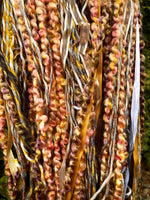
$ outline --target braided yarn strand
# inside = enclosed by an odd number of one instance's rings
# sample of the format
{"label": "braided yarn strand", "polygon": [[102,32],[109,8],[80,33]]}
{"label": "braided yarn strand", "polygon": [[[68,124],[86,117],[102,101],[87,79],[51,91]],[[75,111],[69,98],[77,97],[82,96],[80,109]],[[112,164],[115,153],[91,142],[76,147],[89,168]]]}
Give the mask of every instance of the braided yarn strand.
{"label": "braided yarn strand", "polygon": [[[140,167],[141,140],[144,133],[144,117],[145,113],[144,84],[145,73],[144,68],[144,57],[143,53],[144,43],[142,39],[142,27],[139,0],[9,0],[1,1],[0,11],[0,141],[5,167],[5,174],[8,178],[8,193],[11,200],[19,199],[40,200],[86,200],[105,199],[121,200],[132,199],[136,193],[136,183]],[[136,115],[132,115],[135,96],[136,73],[140,76],[137,89],[139,93],[139,109]],[[135,131],[131,130],[135,124]],[[138,117],[138,123],[134,123]],[[136,58],[139,53],[139,59]]]}

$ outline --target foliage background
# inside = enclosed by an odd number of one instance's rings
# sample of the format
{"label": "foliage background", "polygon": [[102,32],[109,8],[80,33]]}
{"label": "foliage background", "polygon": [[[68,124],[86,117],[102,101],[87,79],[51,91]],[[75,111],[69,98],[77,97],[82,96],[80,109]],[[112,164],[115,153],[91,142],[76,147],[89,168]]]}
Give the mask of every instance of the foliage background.
{"label": "foliage background", "polygon": [[145,118],[145,135],[143,139],[143,150],[142,155],[144,160],[146,160],[149,167],[150,167],[150,47],[149,49],[150,45],[150,0],[142,0],[140,1],[141,5],[141,11],[143,15],[143,38],[145,42],[145,47],[144,51],[145,59],[145,67],[147,75],[146,79],[145,80],[145,97],[146,101],[145,110],[146,113]]}
{"label": "foliage background", "polygon": [[[150,0],[140,0],[141,7],[141,11],[143,15],[143,38],[145,42],[145,47],[144,52],[146,59],[145,61],[145,65],[147,76],[145,80],[145,95],[146,103],[145,110],[146,114],[145,119],[145,135],[143,139],[143,146],[142,157],[145,163],[145,160],[148,165],[150,170],[150,47],[149,49],[150,43]],[[8,179],[4,174],[4,164],[2,151],[0,148],[0,200],[2,200],[9,199],[7,191],[7,183]]]}

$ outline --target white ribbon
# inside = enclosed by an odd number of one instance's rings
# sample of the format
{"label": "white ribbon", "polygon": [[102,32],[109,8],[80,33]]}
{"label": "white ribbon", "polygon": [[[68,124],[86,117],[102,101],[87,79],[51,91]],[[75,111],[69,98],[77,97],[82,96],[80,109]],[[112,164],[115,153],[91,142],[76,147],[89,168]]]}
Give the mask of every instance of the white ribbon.
{"label": "white ribbon", "polygon": [[[137,18],[136,33],[136,52],[135,69],[135,77],[133,91],[132,96],[131,113],[131,130],[129,138],[129,158],[131,161],[131,158],[132,154],[130,152],[133,152],[135,140],[137,132],[138,117],[139,111],[139,107],[140,89],[140,42],[139,29],[139,25],[138,20]],[[125,193],[129,180],[129,167],[128,167],[126,172],[125,179]]]}
{"label": "white ribbon", "polygon": [[133,138],[133,143],[130,143],[129,146],[131,146],[132,149],[134,146],[135,139],[137,131],[138,116],[139,110],[139,106],[140,90],[140,48],[139,31],[139,25],[137,21],[136,30],[136,55],[135,72],[135,78],[133,92],[132,97],[131,114],[131,134]]}

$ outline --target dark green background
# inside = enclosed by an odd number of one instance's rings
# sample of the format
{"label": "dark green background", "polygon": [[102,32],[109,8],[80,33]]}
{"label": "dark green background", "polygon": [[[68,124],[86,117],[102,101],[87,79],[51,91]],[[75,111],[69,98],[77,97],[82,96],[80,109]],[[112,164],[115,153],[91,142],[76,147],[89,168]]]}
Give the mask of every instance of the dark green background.
{"label": "dark green background", "polygon": [[144,54],[145,56],[145,68],[147,75],[146,79],[145,80],[145,97],[146,103],[145,110],[146,114],[145,119],[145,135],[143,141],[143,151],[142,153],[143,159],[147,161],[147,163],[149,166],[150,168],[150,0],[141,0],[141,11],[143,15],[143,38],[145,42]]}

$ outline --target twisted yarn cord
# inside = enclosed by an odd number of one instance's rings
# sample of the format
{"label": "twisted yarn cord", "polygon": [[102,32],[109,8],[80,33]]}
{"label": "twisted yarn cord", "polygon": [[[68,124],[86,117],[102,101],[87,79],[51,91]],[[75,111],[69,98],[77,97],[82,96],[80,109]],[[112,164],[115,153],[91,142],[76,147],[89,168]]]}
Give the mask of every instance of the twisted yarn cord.
{"label": "twisted yarn cord", "polygon": [[[5,174],[9,177],[8,182],[9,195],[11,200],[20,199],[39,200],[43,199],[56,200],[83,200],[106,199],[123,200],[127,198],[133,198],[136,194],[136,182],[139,176],[140,168],[141,139],[144,132],[144,79],[146,75],[144,71],[144,64],[141,15],[138,0],[51,0],[7,0],[1,2],[0,14],[0,142],[4,157],[5,169]],[[134,87],[137,62],[136,45],[140,46],[140,84],[139,88],[140,93],[138,117],[138,122],[133,137],[131,128],[133,124],[134,116],[131,116],[132,110],[132,101],[134,101]],[[139,24],[140,40],[139,45],[137,38],[137,23]],[[127,192],[130,187],[131,194]],[[134,162],[134,168],[130,168]]]}

